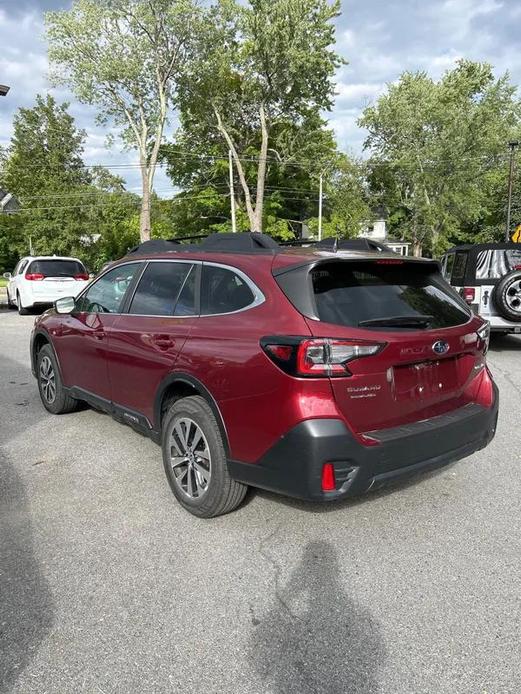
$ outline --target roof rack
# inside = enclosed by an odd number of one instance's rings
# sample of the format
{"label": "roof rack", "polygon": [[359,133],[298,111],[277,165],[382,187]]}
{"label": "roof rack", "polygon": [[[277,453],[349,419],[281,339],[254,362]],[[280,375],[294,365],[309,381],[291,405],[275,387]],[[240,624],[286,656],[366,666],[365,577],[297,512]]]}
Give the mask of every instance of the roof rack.
{"label": "roof rack", "polygon": [[[239,233],[215,233],[165,239],[150,239],[129,250],[129,254],[142,255],[153,253],[175,252],[181,250],[194,250],[218,252],[223,251],[233,251],[237,252],[274,251],[279,248],[279,244],[268,235],[257,232],[243,232]],[[180,242],[198,240],[203,239],[199,244],[184,244]]]}
{"label": "roof rack", "polygon": [[[243,252],[248,253],[257,252],[264,253],[269,252],[273,253],[284,247],[293,247],[310,246],[323,250],[329,250],[335,253],[339,250],[359,250],[394,253],[390,248],[379,242],[368,238],[342,239],[335,237],[329,237],[318,241],[311,239],[296,239],[279,243],[266,234],[258,232],[242,232],[238,233],[219,233],[203,234],[167,239],[150,239],[131,249],[128,254],[137,255],[143,255],[154,253],[177,252],[181,250],[216,252]],[[182,243],[186,241],[195,241],[198,243]]]}

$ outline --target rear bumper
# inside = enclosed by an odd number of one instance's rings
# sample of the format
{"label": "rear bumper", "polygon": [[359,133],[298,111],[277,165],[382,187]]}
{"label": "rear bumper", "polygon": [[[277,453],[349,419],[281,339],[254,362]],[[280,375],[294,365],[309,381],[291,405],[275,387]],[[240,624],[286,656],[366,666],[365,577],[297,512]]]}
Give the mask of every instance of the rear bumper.
{"label": "rear bumper", "polygon": [[[488,445],[494,436],[498,417],[498,390],[494,384],[494,403],[489,409],[473,403],[448,414],[404,426],[369,434],[379,441],[378,445],[368,446],[360,444],[341,421],[336,419],[313,419],[302,422],[289,431],[254,465],[229,460],[229,471],[235,479],[244,483],[302,499],[326,502],[378,488],[395,479],[412,475],[425,470],[434,469],[466,457]],[[327,462],[334,463],[337,491],[325,492],[321,490],[322,465]]]}

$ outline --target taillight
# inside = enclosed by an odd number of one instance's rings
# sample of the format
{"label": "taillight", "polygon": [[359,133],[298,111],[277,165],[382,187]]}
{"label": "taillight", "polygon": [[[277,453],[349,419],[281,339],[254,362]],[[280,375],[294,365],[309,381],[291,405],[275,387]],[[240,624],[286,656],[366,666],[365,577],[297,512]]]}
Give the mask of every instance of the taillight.
{"label": "taillight", "polygon": [[76,280],[85,281],[89,279],[89,275],[86,273],[82,273],[74,275],[74,279]]}
{"label": "taillight", "polygon": [[44,279],[45,279],[45,275],[40,273],[26,273],[25,275],[25,279],[32,281],[40,281]]}
{"label": "taillight", "polygon": [[475,288],[473,287],[464,287],[463,290],[462,294],[463,298],[468,304],[472,304],[474,302],[475,298]]}
{"label": "taillight", "polygon": [[324,377],[347,376],[352,375],[347,367],[348,363],[356,359],[376,355],[385,345],[381,343],[372,343],[355,340],[347,340],[331,338],[323,338],[311,339],[295,337],[276,337],[266,337],[261,340],[261,345],[266,353],[278,367],[287,373],[295,376],[314,377]]}

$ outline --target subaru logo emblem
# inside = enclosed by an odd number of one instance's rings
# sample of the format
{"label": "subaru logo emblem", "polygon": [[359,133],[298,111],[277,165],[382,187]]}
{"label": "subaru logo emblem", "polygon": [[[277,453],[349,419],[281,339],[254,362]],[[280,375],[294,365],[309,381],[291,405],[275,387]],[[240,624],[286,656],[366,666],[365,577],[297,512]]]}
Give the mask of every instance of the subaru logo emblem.
{"label": "subaru logo emblem", "polygon": [[433,350],[435,354],[441,355],[446,354],[449,350],[449,346],[447,342],[443,341],[436,341],[432,346],[432,350]]}

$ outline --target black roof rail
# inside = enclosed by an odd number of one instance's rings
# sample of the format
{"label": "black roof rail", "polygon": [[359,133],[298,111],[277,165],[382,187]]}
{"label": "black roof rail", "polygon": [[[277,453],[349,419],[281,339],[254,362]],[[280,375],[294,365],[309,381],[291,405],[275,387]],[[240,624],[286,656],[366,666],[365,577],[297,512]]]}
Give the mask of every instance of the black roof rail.
{"label": "black roof rail", "polygon": [[[279,248],[279,244],[268,235],[257,232],[219,233],[203,234],[167,239],[150,239],[129,250],[129,254],[144,255],[151,253],[175,252],[181,250],[190,250],[209,251],[256,252],[273,251]],[[203,239],[199,244],[182,244],[183,241],[193,241]]]}
{"label": "black roof rail", "polygon": [[[129,254],[142,255],[157,253],[174,252],[184,250],[197,251],[261,253],[274,252],[281,248],[294,246],[299,247],[306,246],[335,252],[343,250],[355,250],[394,253],[389,247],[375,240],[366,238],[342,239],[335,237],[328,237],[319,241],[312,239],[296,239],[278,243],[268,235],[260,232],[241,232],[237,233],[219,232],[208,234],[202,234],[166,239],[150,239],[129,250]],[[182,243],[186,241],[201,241],[197,243]]]}

